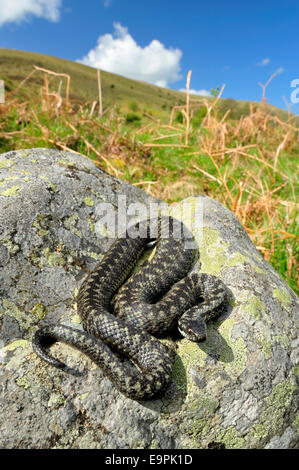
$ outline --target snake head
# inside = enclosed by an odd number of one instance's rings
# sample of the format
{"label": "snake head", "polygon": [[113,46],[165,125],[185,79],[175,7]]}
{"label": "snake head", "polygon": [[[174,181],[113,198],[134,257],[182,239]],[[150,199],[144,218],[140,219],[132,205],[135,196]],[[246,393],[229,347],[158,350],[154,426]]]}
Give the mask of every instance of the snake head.
{"label": "snake head", "polygon": [[186,318],[185,319],[183,315],[180,319],[178,323],[178,329],[181,334],[189,340],[193,342],[198,342],[196,343],[202,342],[206,340],[206,326],[204,320],[200,317],[194,319]]}

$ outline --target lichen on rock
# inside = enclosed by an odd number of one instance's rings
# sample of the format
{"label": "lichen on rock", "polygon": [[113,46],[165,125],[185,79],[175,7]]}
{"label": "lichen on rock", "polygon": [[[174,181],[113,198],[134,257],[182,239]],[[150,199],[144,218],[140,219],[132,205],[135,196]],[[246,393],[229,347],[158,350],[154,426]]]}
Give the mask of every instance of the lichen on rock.
{"label": "lichen on rock", "polygon": [[81,353],[63,344],[53,345],[53,354],[65,361],[79,373],[69,374],[43,363],[32,351],[31,339],[38,326],[54,322],[82,328],[74,304],[76,293],[88,270],[93,269],[112,242],[112,235],[102,223],[99,206],[109,201],[117,212],[119,196],[125,196],[127,205],[138,202],[147,207],[152,203],[163,203],[136,188],[107,175],[84,156],[48,149],[35,149],[11,152],[0,155],[0,379],[1,387],[0,410],[0,447],[21,448],[141,448],[157,449],[190,448],[293,448],[298,446],[299,440],[297,395],[299,376],[298,300],[295,294],[258,252],[233,214],[219,203],[205,196],[192,197],[161,210],[182,220],[194,234],[201,258],[193,269],[219,276],[228,288],[228,301],[216,320],[208,325],[208,335],[206,343],[196,344],[177,336],[164,339],[176,352],[173,368],[172,382],[164,394],[155,399],[142,402],[130,400],[121,395],[99,368]]}

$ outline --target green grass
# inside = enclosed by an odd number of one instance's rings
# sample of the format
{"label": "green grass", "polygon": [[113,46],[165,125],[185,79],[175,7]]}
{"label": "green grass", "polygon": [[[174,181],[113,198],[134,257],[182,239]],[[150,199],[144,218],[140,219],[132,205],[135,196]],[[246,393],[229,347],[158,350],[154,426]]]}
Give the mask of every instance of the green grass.
{"label": "green grass", "polygon": [[[270,117],[275,116],[285,122],[288,117],[287,113],[274,107],[255,104],[248,126],[252,126],[252,132],[248,132],[243,119],[250,111],[249,103],[221,99],[211,112],[212,128],[207,128],[205,123],[208,101],[194,113],[190,123],[189,146],[185,148],[178,146],[185,143],[185,126],[178,112],[172,129],[161,126],[168,124],[172,106],[184,104],[185,100],[184,94],[101,72],[105,115],[100,119],[97,112],[89,118],[92,101],[97,99],[98,87],[96,70],[76,63],[43,55],[0,49],[1,78],[5,80],[6,91],[15,90],[12,95],[7,94],[7,101],[0,112],[0,153],[16,149],[38,147],[68,148],[87,155],[108,172],[133,184],[170,203],[192,195],[205,194],[221,202],[235,213],[260,251],[297,293],[298,291],[298,227],[296,208],[296,176],[298,169],[299,146],[298,131]],[[22,88],[15,89],[32,70],[33,64],[61,73],[68,73],[71,77],[71,111],[57,115],[54,108],[43,109],[40,91],[43,84],[43,73],[35,72]],[[226,121],[225,145],[227,149],[244,148],[245,154],[238,154],[222,152],[223,144],[218,134],[224,125],[221,121],[229,106],[231,111]],[[289,138],[276,161],[276,150],[289,132]],[[51,90],[57,90],[59,81],[56,77],[48,83]],[[146,145],[160,142],[169,147],[146,147]],[[193,101],[200,102],[201,98],[194,96]],[[298,121],[294,118],[292,122],[294,127]],[[93,146],[94,150],[87,146],[86,142]],[[181,136],[170,136],[180,132]]]}

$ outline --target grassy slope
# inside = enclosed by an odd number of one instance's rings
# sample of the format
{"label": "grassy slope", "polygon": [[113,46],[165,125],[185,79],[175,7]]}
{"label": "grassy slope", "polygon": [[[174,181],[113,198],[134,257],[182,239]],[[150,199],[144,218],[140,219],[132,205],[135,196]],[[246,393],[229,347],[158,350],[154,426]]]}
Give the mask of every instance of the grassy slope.
{"label": "grassy slope", "polygon": [[[9,91],[15,88],[33,69],[33,64],[59,73],[69,74],[71,78],[70,87],[70,99],[84,101],[98,99],[98,92],[97,73],[95,69],[78,63],[62,59],[35,53],[20,51],[0,49],[0,78],[5,80],[7,90]],[[161,110],[163,105],[169,108],[176,104],[185,104],[185,98],[183,93],[172,90],[164,89],[159,87],[106,72],[101,72],[103,102],[104,108],[114,103],[121,106],[128,102],[133,101],[138,102],[139,106]],[[23,88],[21,92],[30,97],[31,93],[36,93],[43,84],[43,72],[35,72]],[[59,84],[60,78],[51,78],[51,89],[55,89],[55,84]],[[65,91],[65,79],[63,85],[62,91]]]}
{"label": "grassy slope", "polygon": [[[6,49],[0,49],[0,79],[4,79],[7,92],[15,89],[32,71],[34,65],[51,70],[55,72],[69,74],[71,78],[70,87],[70,99],[82,102],[89,100],[94,100],[98,98],[98,92],[97,73],[95,69],[72,61],[30,52]],[[138,103],[139,108],[152,113],[163,120],[169,118],[169,110],[175,105],[185,105],[185,94],[177,91],[158,87],[144,82],[133,80],[114,74],[106,72],[101,72],[103,103],[104,108],[116,103],[122,112],[128,110],[128,104],[133,101]],[[38,92],[43,83],[43,72],[35,72],[21,89],[19,95],[29,98]],[[234,108],[234,114],[247,114],[249,109],[249,102],[226,99],[220,101]],[[287,113],[283,110],[271,106],[272,111],[282,119],[287,119]],[[51,89],[58,89],[60,78],[51,77]],[[202,98],[194,95],[190,98],[192,102],[200,102]],[[62,94],[65,90],[65,82],[63,78]],[[299,116],[295,120],[299,126]]]}
{"label": "grassy slope", "polygon": [[[171,128],[162,124],[168,123],[172,106],[185,103],[185,94],[102,72],[102,82],[104,109],[108,107],[107,111],[101,119],[96,111],[90,116],[91,103],[98,98],[97,73],[95,69],[65,60],[20,51],[0,50],[0,78],[4,79],[7,92],[14,90],[13,94],[7,93],[5,104],[0,105],[0,153],[16,149],[38,147],[48,147],[73,150],[86,155],[111,174],[136,185],[170,203],[191,195],[206,194],[224,204],[235,213],[260,251],[295,290],[299,292],[298,247],[298,222],[296,216],[296,196],[297,166],[299,151],[298,127],[294,128],[294,121],[284,122],[288,117],[287,113],[274,107],[255,104],[251,107],[250,116],[244,117],[250,110],[249,102],[220,99],[216,106],[214,99],[208,102],[209,114],[205,106],[190,118],[189,145],[184,147],[186,124],[175,120]],[[44,76],[42,72],[35,72],[21,88],[15,88],[33,71],[33,64],[57,72],[69,74],[71,78],[70,89],[72,108],[67,113],[63,105],[58,113],[52,102],[47,105],[45,91],[41,94]],[[48,87],[52,91],[58,89],[60,79],[52,77]],[[128,111],[137,111],[139,119],[133,122],[127,120]],[[80,100],[82,107],[76,110],[74,100]],[[202,101],[201,97],[192,97],[193,101]],[[109,106],[113,103],[117,105],[116,109]]]}

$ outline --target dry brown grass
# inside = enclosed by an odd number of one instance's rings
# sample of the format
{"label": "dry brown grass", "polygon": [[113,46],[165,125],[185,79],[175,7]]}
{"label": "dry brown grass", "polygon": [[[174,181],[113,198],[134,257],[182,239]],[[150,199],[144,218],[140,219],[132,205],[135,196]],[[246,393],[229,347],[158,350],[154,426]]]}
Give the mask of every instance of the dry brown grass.
{"label": "dry brown grass", "polygon": [[[298,268],[296,247],[298,206],[296,196],[295,158],[299,156],[299,133],[290,116],[286,123],[268,111],[264,92],[262,106],[250,106],[249,114],[234,120],[230,118],[230,109],[220,116],[218,105],[224,86],[215,100],[202,99],[201,103],[191,104],[188,92],[185,106],[173,106],[169,123],[163,123],[151,116],[149,121],[134,129],[126,127],[124,116],[120,115],[114,106],[102,111],[102,120],[95,111],[98,99],[87,103],[72,102],[69,98],[69,78],[61,74],[67,81],[67,93],[62,97],[59,88],[50,92],[52,71],[35,67],[34,72],[44,73],[44,83],[35,102],[22,102],[18,100],[18,89],[27,84],[33,72],[12,93],[8,94],[6,103],[0,106],[0,138],[6,142],[6,149],[48,146],[83,154],[114,176],[125,179],[154,195],[169,202],[202,192],[218,200],[234,212],[261,253],[270,261],[282,250],[287,258],[282,260],[286,265],[286,276],[298,279]],[[193,127],[192,112],[201,106],[207,109],[198,129]],[[182,123],[174,121],[176,111],[182,112],[184,119]],[[9,117],[13,112],[16,116],[14,125],[8,126]],[[187,79],[187,90],[189,90],[191,70]]]}

